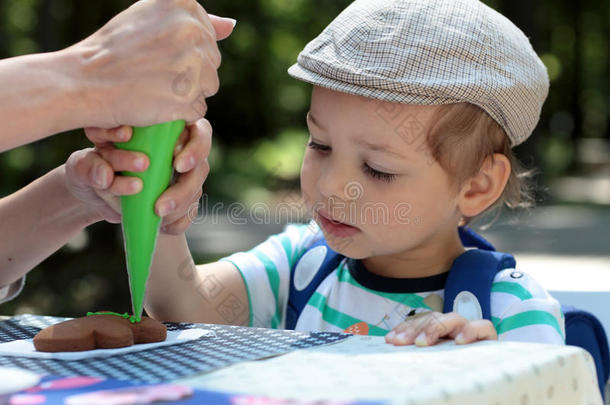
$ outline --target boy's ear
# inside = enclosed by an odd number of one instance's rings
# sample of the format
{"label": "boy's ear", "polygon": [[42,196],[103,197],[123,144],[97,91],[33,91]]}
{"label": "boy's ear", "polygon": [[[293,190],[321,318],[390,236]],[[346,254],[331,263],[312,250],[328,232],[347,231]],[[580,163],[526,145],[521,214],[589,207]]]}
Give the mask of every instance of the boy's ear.
{"label": "boy's ear", "polygon": [[464,217],[473,217],[479,214],[492,205],[501,195],[508,181],[511,171],[511,165],[509,159],[503,154],[496,153],[487,157],[476,175],[465,181],[460,191],[458,208]]}

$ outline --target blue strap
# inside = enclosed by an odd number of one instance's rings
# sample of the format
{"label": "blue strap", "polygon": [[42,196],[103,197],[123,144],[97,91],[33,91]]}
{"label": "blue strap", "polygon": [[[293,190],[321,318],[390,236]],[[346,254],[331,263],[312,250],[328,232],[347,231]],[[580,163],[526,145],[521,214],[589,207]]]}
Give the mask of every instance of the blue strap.
{"label": "blue strap", "polygon": [[610,373],[610,352],[605,331],[600,321],[592,314],[568,305],[562,305],[561,308],[565,318],[565,324],[566,344],[580,347],[588,351],[592,356],[596,366],[599,387],[603,398],[605,395],[605,385]]}
{"label": "blue strap", "polygon": [[[321,238],[320,240],[311,245],[305,254],[300,257],[291,270],[290,279],[289,299],[287,303],[285,329],[295,329],[298,318],[305,306],[313,294],[325,278],[337,268],[344,256],[331,249],[326,242],[325,238]],[[317,272],[311,281],[303,290],[297,290],[294,281],[295,270],[298,266],[299,262],[306,256],[306,253],[319,246],[321,246],[326,249],[325,257]]]}
{"label": "blue strap", "polygon": [[461,225],[458,229],[458,233],[462,243],[464,247],[474,247],[485,250],[495,251],[494,247],[491,243],[481,236],[475,232],[470,228]]}
{"label": "blue strap", "polygon": [[454,262],[445,283],[443,313],[452,312],[455,299],[460,292],[467,291],[473,294],[478,300],[483,318],[491,321],[491,288],[497,272],[503,269],[517,266],[514,257],[506,253],[496,252],[494,247],[491,243],[468,227],[458,227],[458,233],[464,247],[476,247],[461,254]]}
{"label": "blue strap", "polygon": [[[465,247],[476,247],[477,249],[467,251],[455,260],[447,280],[445,288],[445,302],[443,312],[451,312],[453,308],[453,302],[458,293],[465,290],[471,291],[478,299],[482,308],[483,315],[486,319],[490,319],[490,304],[491,286],[497,271],[510,266],[515,267],[515,260],[511,255],[496,252],[492,244],[469,228],[459,226],[458,230],[460,239]],[[305,289],[300,291],[295,288],[294,281],[294,272],[304,255],[297,261],[291,270],[290,281],[289,300],[287,305],[285,329],[294,329],[301,312],[315,291],[326,277],[336,269],[344,257],[330,248],[323,237],[307,249],[308,251],[322,245],[326,250],[326,255],[323,262],[318,271]]]}
{"label": "blue strap", "polygon": [[444,291],[444,298],[443,313],[453,312],[454,300],[460,292],[467,291],[473,294],[477,299],[481,308],[482,315],[484,319],[491,320],[491,290],[494,279],[498,271],[511,267],[515,268],[515,261],[512,255],[504,253],[480,249],[472,249],[465,252],[458,257],[454,262],[447,278]]}

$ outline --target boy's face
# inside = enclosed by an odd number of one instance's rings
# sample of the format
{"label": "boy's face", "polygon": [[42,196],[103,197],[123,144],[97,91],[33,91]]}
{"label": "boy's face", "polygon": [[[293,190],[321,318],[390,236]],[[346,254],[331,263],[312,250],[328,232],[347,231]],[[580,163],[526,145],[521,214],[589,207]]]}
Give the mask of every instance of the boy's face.
{"label": "boy's face", "polygon": [[[310,137],[301,172],[301,189],[306,206],[323,231],[329,246],[348,257],[357,258],[397,254],[444,240],[454,233],[460,217],[457,206],[458,196],[441,166],[430,156],[426,142],[426,135],[437,107],[391,103],[334,91],[314,86],[310,111],[307,118]],[[332,225],[325,217],[348,225]]]}

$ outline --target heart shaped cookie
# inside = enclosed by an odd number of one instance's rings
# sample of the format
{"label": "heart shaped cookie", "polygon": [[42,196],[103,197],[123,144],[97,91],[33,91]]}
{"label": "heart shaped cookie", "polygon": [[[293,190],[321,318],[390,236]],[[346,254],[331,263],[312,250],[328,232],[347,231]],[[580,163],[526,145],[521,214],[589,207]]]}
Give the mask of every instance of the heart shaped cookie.
{"label": "heart shaped cookie", "polygon": [[66,321],[50,326],[42,330],[34,337],[33,342],[36,350],[44,352],[64,352],[81,351],[97,349],[116,348],[130,346],[134,344],[158,342],[166,339],[166,327],[160,322],[144,316],[140,322],[132,323],[127,319],[119,316],[103,314],[87,316]]}

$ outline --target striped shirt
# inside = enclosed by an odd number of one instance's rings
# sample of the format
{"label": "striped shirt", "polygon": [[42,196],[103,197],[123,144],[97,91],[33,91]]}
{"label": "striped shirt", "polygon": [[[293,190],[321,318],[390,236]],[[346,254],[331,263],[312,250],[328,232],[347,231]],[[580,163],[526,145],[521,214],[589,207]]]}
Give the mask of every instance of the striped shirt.
{"label": "striped shirt", "polygon": [[[383,336],[409,316],[430,311],[442,312],[444,285],[448,273],[428,277],[401,279],[384,277],[369,272],[359,260],[344,258],[337,267],[318,287],[298,318],[295,330],[345,332]],[[250,308],[250,326],[272,328],[284,328],[291,270],[311,245],[324,236],[314,220],[308,224],[288,224],[282,233],[271,236],[265,241],[249,251],[236,253],[221,259],[232,263],[238,268],[246,284]],[[531,277],[524,272],[513,269],[506,269],[497,273],[492,285],[491,296],[491,316],[500,340],[561,344],[565,343],[564,319],[558,302]],[[318,265],[304,266],[300,264],[295,270],[295,279],[307,283],[318,269]]]}

